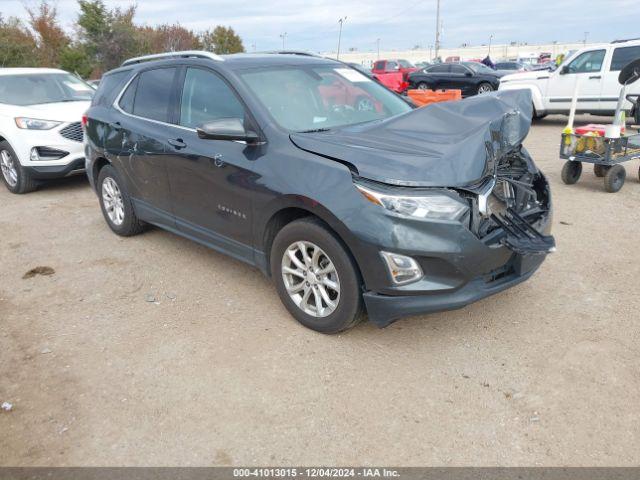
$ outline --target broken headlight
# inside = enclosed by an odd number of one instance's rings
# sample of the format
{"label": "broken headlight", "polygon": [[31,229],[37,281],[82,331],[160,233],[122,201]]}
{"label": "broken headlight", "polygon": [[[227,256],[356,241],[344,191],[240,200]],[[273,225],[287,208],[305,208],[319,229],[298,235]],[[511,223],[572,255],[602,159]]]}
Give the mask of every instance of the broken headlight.
{"label": "broken headlight", "polygon": [[467,203],[461,199],[457,199],[441,190],[426,191],[422,190],[413,194],[408,194],[404,191],[400,194],[394,194],[375,190],[370,187],[356,183],[355,186],[367,200],[392,212],[409,217],[429,219],[459,220],[469,208]]}

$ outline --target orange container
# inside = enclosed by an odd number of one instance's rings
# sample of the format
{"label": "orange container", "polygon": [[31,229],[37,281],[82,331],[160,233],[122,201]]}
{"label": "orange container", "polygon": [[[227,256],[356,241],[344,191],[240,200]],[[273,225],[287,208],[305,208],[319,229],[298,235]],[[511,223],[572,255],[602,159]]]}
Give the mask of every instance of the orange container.
{"label": "orange container", "polygon": [[420,107],[434,103],[448,101],[462,100],[461,90],[457,89],[445,90],[427,90],[415,89],[413,90],[408,90],[407,95]]}

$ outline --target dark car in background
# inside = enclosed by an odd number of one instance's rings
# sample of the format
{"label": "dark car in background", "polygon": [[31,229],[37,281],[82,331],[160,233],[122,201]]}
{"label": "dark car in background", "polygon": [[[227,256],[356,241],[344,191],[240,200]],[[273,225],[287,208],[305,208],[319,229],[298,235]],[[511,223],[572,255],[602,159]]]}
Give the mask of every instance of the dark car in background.
{"label": "dark car in background", "polygon": [[460,63],[449,63],[437,64],[417,72],[412,73],[408,76],[409,88],[414,89],[437,90],[442,89],[461,89],[463,97],[487,93],[497,90],[500,82],[500,77],[505,73],[496,71],[482,64],[474,62],[462,62]]}
{"label": "dark car in background", "polygon": [[[334,333],[353,327],[367,311],[370,320],[381,328],[406,315],[458,308],[522,282],[536,271],[553,245],[549,236],[551,203],[548,183],[522,145],[530,125],[532,99],[528,92],[514,91],[417,109],[356,70],[334,60],[300,55],[217,55],[207,52],[176,52],[132,59],[105,75],[85,117],[87,174],[97,194],[106,224],[119,236],[139,235],[147,224],[155,225],[215,249],[254,266],[272,278],[283,304],[301,324],[321,332]],[[345,95],[337,93],[336,81],[345,85]],[[370,108],[357,108],[364,95]]]}
{"label": "dark car in background", "polygon": [[495,70],[509,70],[509,73],[513,73],[517,71],[523,72],[532,70],[531,66],[522,62],[497,62],[495,65]]}

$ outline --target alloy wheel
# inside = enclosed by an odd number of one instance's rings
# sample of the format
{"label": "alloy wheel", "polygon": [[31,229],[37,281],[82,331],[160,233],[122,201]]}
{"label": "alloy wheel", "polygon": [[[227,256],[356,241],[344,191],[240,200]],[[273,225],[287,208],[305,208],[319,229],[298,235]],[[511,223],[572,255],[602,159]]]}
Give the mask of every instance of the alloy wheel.
{"label": "alloy wheel", "polygon": [[11,187],[15,187],[18,182],[18,174],[15,162],[10,152],[6,150],[2,150],[0,153],[0,166],[3,175],[6,181]]}
{"label": "alloy wheel", "polygon": [[481,84],[478,89],[478,94],[484,94],[489,93],[493,91],[492,87],[488,84]]}
{"label": "alloy wheel", "polygon": [[306,241],[299,241],[290,245],[284,252],[281,264],[282,276],[285,288],[292,301],[305,313],[314,317],[326,317],[334,312],[338,306],[340,298],[340,283],[337,271],[333,262],[323,250],[313,243]]}
{"label": "alloy wheel", "polygon": [[102,184],[102,198],[105,210],[110,220],[114,225],[118,226],[122,225],[124,218],[124,205],[121,192],[117,184],[114,179],[110,177],[106,177]]}

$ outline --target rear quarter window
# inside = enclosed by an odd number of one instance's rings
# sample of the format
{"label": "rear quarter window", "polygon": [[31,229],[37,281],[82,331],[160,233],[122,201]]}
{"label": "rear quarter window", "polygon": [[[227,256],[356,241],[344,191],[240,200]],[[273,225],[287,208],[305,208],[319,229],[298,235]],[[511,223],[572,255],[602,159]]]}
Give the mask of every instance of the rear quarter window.
{"label": "rear quarter window", "polygon": [[112,104],[126,78],[130,75],[130,71],[122,71],[105,75],[101,80],[99,87],[93,98],[92,106],[107,106]]}
{"label": "rear quarter window", "polygon": [[620,71],[625,66],[632,61],[640,58],[640,46],[633,46],[629,47],[619,47],[614,50],[611,63],[610,71]]}

